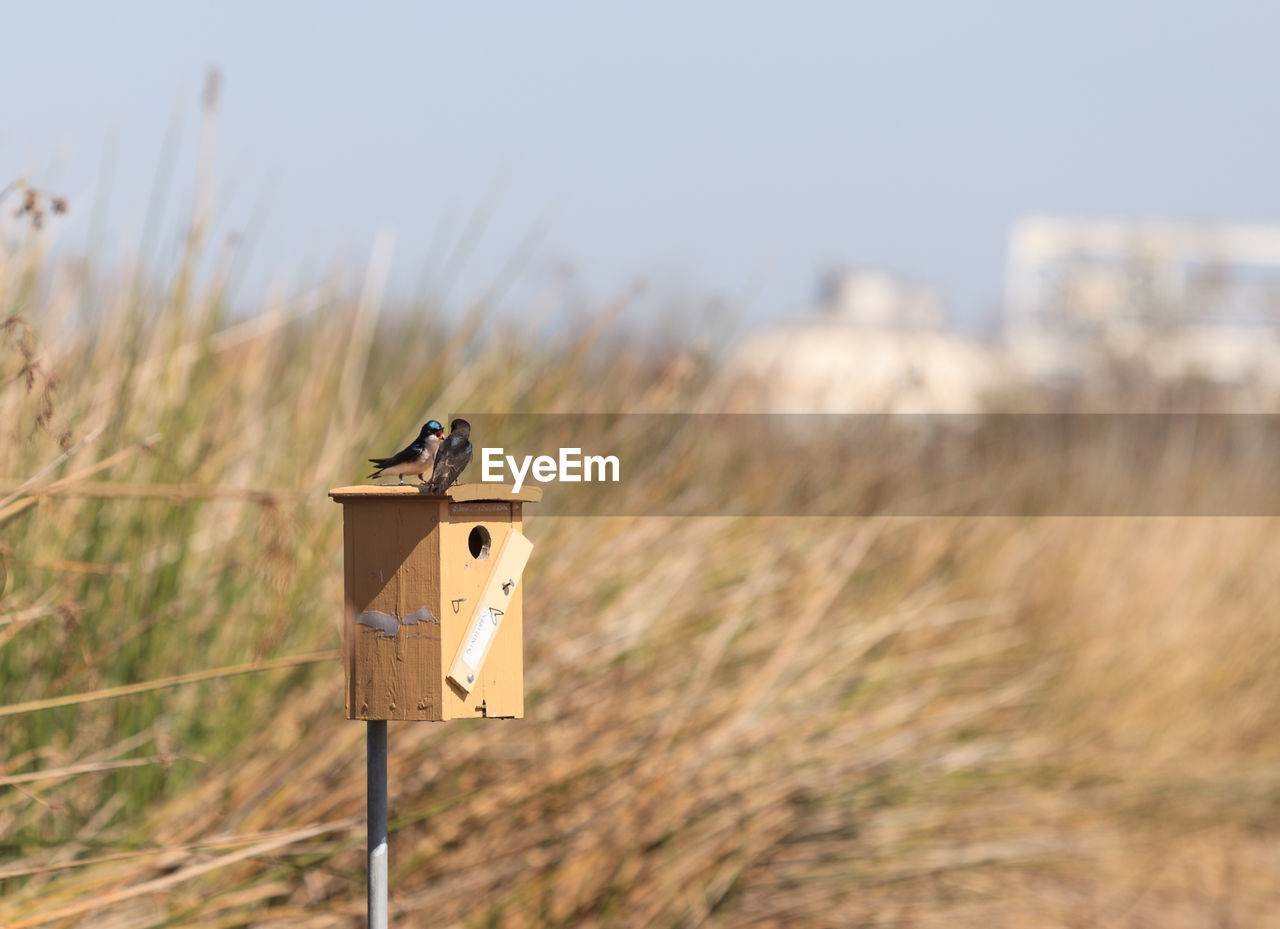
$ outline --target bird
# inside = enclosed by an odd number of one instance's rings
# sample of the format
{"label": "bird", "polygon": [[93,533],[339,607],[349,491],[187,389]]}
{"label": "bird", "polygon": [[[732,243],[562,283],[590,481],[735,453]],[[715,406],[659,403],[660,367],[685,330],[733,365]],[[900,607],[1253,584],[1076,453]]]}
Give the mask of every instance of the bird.
{"label": "bird", "polygon": [[393,456],[385,458],[369,458],[376,468],[367,478],[398,475],[400,484],[404,484],[404,474],[417,474],[425,483],[425,475],[432,470],[438,447],[441,443],[443,434],[443,426],[437,421],[433,419],[423,425],[417,438],[408,446]]}
{"label": "bird", "polygon": [[468,465],[472,456],[472,445],[469,439],[471,425],[464,419],[455,419],[450,423],[450,435],[442,441],[436,455],[432,477],[427,483],[427,490],[431,493],[439,495],[455,482],[460,474]]}

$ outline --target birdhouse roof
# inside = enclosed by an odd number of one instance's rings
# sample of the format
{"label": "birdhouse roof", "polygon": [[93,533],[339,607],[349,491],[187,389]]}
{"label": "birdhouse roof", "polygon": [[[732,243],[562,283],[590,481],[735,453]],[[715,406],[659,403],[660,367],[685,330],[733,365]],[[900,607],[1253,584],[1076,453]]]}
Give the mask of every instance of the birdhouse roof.
{"label": "birdhouse roof", "polygon": [[412,484],[377,485],[373,484],[356,485],[331,489],[328,496],[339,502],[360,498],[385,497],[421,497],[435,499],[446,498],[456,503],[467,502],[500,502],[505,503],[538,502],[542,500],[542,488],[525,484],[517,493],[513,484],[495,483],[469,483],[451,486],[442,496],[428,493],[424,485]]}

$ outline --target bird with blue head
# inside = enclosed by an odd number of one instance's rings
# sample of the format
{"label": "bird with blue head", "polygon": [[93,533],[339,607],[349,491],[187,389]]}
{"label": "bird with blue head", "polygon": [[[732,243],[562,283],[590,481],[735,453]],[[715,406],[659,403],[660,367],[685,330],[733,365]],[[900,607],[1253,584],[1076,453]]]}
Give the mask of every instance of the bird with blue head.
{"label": "bird with blue head", "polygon": [[437,451],[443,440],[444,432],[442,424],[434,418],[423,425],[418,437],[406,447],[394,455],[384,458],[369,458],[370,462],[375,465],[375,470],[367,479],[389,476],[399,476],[398,483],[403,484],[405,474],[417,474],[422,482],[426,483],[426,475],[433,472]]}

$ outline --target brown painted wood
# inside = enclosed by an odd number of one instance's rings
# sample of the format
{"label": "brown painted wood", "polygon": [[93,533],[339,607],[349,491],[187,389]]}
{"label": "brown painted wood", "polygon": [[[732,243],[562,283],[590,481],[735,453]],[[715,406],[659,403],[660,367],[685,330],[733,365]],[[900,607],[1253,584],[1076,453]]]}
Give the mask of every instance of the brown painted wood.
{"label": "brown painted wood", "polygon": [[[346,717],[367,720],[439,720],[482,717],[523,717],[522,585],[518,585],[474,690],[463,696],[444,680],[471,615],[469,606],[477,603],[506,533],[522,527],[522,504],[540,499],[541,489],[524,487],[519,495],[509,495],[510,485],[461,485],[474,491],[453,488],[445,495],[428,495],[409,485],[343,487],[329,492],[344,510],[344,550],[346,690]],[[372,610],[403,621],[424,606],[435,620],[410,624],[394,622],[394,634],[355,621],[362,614]],[[489,533],[488,557],[471,555],[468,536],[478,526]]]}

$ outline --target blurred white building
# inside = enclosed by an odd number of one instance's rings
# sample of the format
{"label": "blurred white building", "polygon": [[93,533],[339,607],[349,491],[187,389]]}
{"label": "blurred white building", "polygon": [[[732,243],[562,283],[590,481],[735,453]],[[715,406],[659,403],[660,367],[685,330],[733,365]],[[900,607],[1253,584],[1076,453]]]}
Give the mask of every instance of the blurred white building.
{"label": "blurred white building", "polygon": [[869,270],[856,272],[832,271],[823,276],[819,285],[819,311],[831,318],[867,328],[906,329],[941,329],[945,323],[945,311],[939,295],[930,288],[883,271]]}
{"label": "blurred white building", "polygon": [[725,367],[724,378],[731,392],[730,406],[747,407],[764,412],[906,412],[963,413],[981,411],[986,397],[1004,383],[1003,365],[995,352],[973,340],[946,331],[943,303],[934,290],[881,271],[829,273],[820,284],[820,303],[808,320],[755,333],[738,344]]}
{"label": "blurred white building", "polygon": [[1039,380],[1087,376],[1095,366],[1117,359],[1142,365],[1159,378],[1201,378],[1230,385],[1250,380],[1280,390],[1280,228],[1028,218],[1015,224],[1009,246],[1006,283],[1006,339],[1012,362],[1023,375]]}

